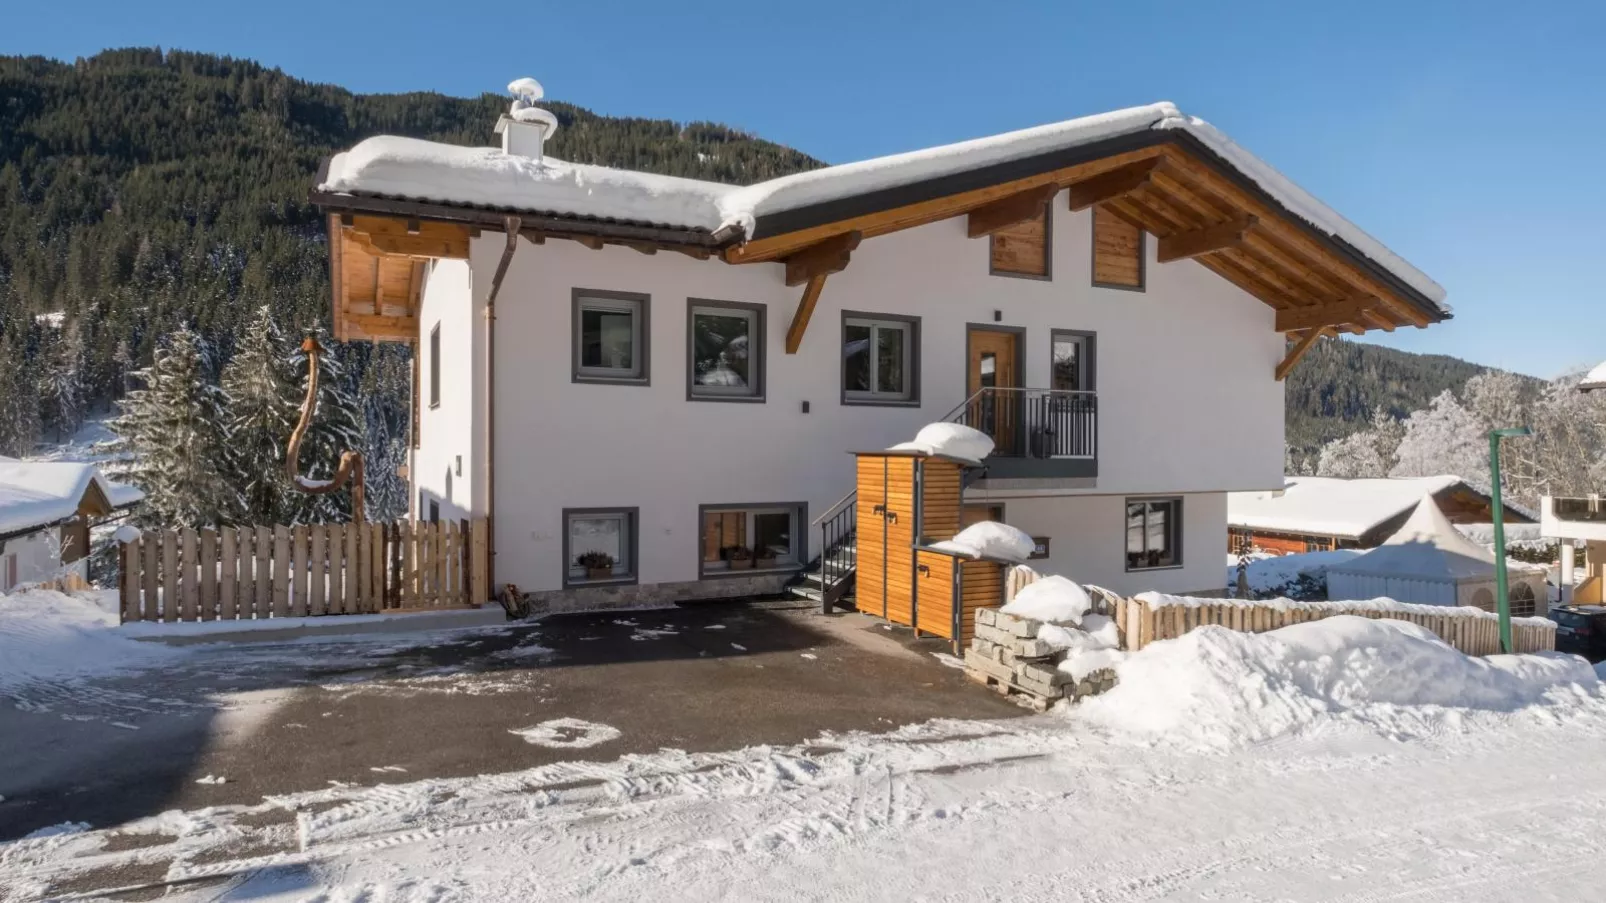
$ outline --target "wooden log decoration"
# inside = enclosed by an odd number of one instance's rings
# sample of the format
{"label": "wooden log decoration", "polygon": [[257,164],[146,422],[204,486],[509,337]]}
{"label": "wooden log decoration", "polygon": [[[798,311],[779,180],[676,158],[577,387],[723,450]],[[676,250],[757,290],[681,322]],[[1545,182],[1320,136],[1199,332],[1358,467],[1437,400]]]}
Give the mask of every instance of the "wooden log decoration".
{"label": "wooden log decoration", "polygon": [[307,395],[300,410],[299,420],[288,442],[285,467],[287,476],[298,491],[317,495],[328,494],[338,491],[350,481],[353,523],[361,524],[364,518],[364,484],[363,459],[360,452],[348,450],[342,452],[333,478],[327,481],[313,480],[300,475],[298,462],[299,448],[316,410],[319,381],[319,364],[323,350],[315,337],[308,335],[300,346],[308,359]]}

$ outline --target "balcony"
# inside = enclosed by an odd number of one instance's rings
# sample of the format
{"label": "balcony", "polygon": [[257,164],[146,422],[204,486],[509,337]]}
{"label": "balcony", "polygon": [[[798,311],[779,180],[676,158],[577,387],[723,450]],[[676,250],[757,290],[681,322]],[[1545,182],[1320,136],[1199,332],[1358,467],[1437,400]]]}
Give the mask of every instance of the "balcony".
{"label": "balcony", "polygon": [[952,412],[947,420],[975,428],[991,436],[996,444],[993,453],[986,461],[986,479],[1092,478],[1097,476],[1098,421],[1096,392],[1013,388],[983,388]]}
{"label": "balcony", "polygon": [[1596,542],[1606,541],[1606,499],[1597,494],[1585,497],[1543,497],[1541,509],[1541,534],[1548,538],[1584,540]]}

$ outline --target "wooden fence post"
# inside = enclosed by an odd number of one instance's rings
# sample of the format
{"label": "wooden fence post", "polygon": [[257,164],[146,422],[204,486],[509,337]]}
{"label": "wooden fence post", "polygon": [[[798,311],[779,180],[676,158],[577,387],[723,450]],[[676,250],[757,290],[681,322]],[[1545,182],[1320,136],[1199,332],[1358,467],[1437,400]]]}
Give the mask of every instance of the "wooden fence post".
{"label": "wooden fence post", "polygon": [[199,560],[200,570],[200,618],[209,621],[218,617],[219,602],[218,587],[217,531],[211,529],[205,529],[200,532]]}
{"label": "wooden fence post", "polygon": [[323,615],[327,613],[326,601],[328,572],[326,542],[327,526],[321,524],[310,527],[310,541],[308,587],[308,612],[313,615]]}
{"label": "wooden fence post", "polygon": [[297,524],[291,528],[291,578],[289,582],[290,604],[291,616],[302,617],[308,616],[308,533],[306,524]]}
{"label": "wooden fence post", "polygon": [[121,622],[139,620],[141,616],[141,604],[138,577],[139,539],[133,541],[120,543],[119,556],[119,580],[121,595]]}
{"label": "wooden fence post", "polygon": [[289,531],[283,524],[273,527],[272,536],[272,596],[271,617],[286,617],[289,613]]}
{"label": "wooden fence post", "polygon": [[178,584],[177,555],[178,538],[176,532],[170,529],[161,532],[162,586],[162,600],[163,620],[168,623],[179,619],[180,596]]}
{"label": "wooden fence post", "polygon": [[219,532],[220,562],[218,612],[218,618],[233,620],[238,618],[239,590],[239,551],[237,543],[237,528],[225,525]]}

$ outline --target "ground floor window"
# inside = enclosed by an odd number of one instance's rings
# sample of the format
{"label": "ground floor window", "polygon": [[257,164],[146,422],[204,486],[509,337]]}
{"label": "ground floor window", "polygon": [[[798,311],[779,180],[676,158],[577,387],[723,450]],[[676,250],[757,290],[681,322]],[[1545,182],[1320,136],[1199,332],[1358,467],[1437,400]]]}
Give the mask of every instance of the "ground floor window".
{"label": "ground floor window", "polygon": [[601,582],[633,582],[637,575],[638,517],[637,508],[621,509],[568,509],[564,511],[565,535],[566,585],[574,585]]}
{"label": "ground floor window", "polygon": [[701,509],[701,570],[704,575],[798,567],[803,561],[804,506],[798,502],[745,507],[705,506]]}
{"label": "ground floor window", "polygon": [[1178,498],[1162,499],[1128,499],[1126,507],[1126,544],[1127,570],[1132,571],[1181,566],[1182,561],[1181,550],[1181,524],[1182,500]]}

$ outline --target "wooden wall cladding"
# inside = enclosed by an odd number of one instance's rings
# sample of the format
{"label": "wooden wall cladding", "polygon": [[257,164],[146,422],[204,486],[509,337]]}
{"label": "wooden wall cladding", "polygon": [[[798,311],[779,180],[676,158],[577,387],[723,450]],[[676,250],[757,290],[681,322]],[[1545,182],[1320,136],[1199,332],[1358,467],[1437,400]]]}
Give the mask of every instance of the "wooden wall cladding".
{"label": "wooden wall cladding", "polygon": [[1050,259],[1050,212],[1046,205],[1040,217],[1002,228],[991,234],[991,270],[994,274],[1049,278],[1051,274]]}
{"label": "wooden wall cladding", "polygon": [[1093,255],[1092,280],[1095,285],[1113,286],[1125,288],[1142,288],[1144,283],[1143,250],[1143,230],[1102,205],[1093,208]]}

